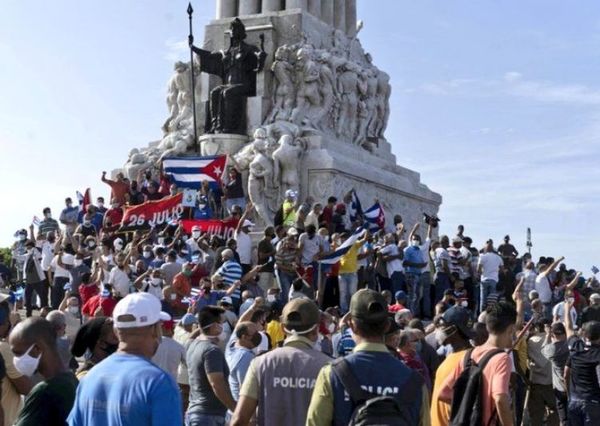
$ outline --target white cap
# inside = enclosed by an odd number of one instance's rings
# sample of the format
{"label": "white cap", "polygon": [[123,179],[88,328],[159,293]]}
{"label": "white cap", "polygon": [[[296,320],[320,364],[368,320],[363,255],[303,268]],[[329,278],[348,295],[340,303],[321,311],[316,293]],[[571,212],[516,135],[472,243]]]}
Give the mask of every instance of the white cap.
{"label": "white cap", "polygon": [[288,229],[287,234],[289,236],[297,236],[298,234],[298,232],[296,228],[292,227]]}
{"label": "white cap", "polygon": [[228,296],[225,296],[220,299],[221,303],[225,303],[230,305],[234,305],[233,304],[232,298]]}
{"label": "white cap", "polygon": [[190,229],[193,231],[199,231],[201,230],[200,226],[196,225],[195,225]]}
{"label": "white cap", "polygon": [[254,223],[247,219],[245,219],[242,225],[242,227],[254,227],[255,225]]}
{"label": "white cap", "polygon": [[61,260],[63,264],[68,265],[74,265],[74,257],[72,254],[66,253],[64,255],[63,253]]}
{"label": "white cap", "polygon": [[[118,302],[113,311],[113,320],[115,328],[134,328],[143,327],[155,324],[160,321],[167,321],[171,319],[170,315],[161,311],[161,303],[157,297],[151,294],[145,293],[134,293],[128,295]],[[122,320],[125,315],[134,317],[134,320]]]}

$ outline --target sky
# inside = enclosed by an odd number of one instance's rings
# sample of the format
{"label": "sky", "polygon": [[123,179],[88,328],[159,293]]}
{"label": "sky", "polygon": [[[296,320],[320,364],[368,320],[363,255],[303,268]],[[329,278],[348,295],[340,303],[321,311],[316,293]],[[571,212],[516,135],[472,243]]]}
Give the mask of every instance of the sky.
{"label": "sky", "polygon": [[[527,226],[532,229],[533,257],[565,255],[567,264],[589,275],[590,266],[600,264],[600,228],[596,222],[600,208],[600,54],[600,1],[582,0],[574,4],[558,0],[504,1],[358,0],[358,18],[365,22],[359,38],[378,66],[392,76],[391,118],[386,134],[400,165],[418,171],[423,182],[443,196],[441,232],[453,235],[458,224],[463,224],[477,247],[489,238],[499,241],[508,233],[517,247],[523,253]],[[167,115],[165,99],[166,86],[176,60],[188,60],[186,0],[141,0],[90,2],[70,0],[40,1],[4,0],[0,20],[0,188],[0,246],[11,245],[15,231],[26,226],[48,205],[58,217],[64,198],[91,186],[93,196],[109,196],[108,188],[100,182],[101,173],[123,166],[130,149],[161,138],[160,127]],[[194,24],[196,39],[202,39],[204,25],[214,17],[214,0],[194,0]]]}

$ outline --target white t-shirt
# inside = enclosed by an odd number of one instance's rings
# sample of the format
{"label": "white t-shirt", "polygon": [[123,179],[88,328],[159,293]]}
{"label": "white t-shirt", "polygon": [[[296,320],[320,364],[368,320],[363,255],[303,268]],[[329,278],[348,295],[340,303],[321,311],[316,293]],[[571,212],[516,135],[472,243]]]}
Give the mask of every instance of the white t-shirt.
{"label": "white t-shirt", "polygon": [[186,355],[184,347],[173,339],[169,337],[163,336],[156,352],[152,358],[152,362],[171,375],[175,381],[177,380],[178,372],[178,368],[181,363],[185,364],[185,357]]}
{"label": "white t-shirt", "polygon": [[[386,262],[386,268],[388,277],[391,277],[394,272],[402,272],[404,271],[401,259],[394,259]],[[399,249],[396,244],[392,243],[384,247],[381,251],[382,255],[387,256],[397,256],[399,253]]]}
{"label": "white t-shirt", "polygon": [[[553,317],[558,317],[559,321],[564,323],[565,303],[564,301],[555,305],[552,312]],[[576,324],[577,320],[577,313],[574,307],[571,307],[570,313],[571,315],[572,320],[572,324]]]}
{"label": "white t-shirt", "polygon": [[130,286],[130,280],[128,276],[124,271],[117,267],[115,267],[110,271],[108,283],[112,285],[115,291],[119,297],[124,297],[129,294]]}
{"label": "white t-shirt", "polygon": [[45,241],[42,246],[41,251],[42,249],[42,260],[41,265],[44,271],[48,271],[54,258],[54,244],[52,244],[47,241]]}
{"label": "white t-shirt", "polygon": [[428,237],[423,244],[419,246],[419,248],[422,254],[423,260],[423,262],[427,264],[426,265],[423,269],[422,267],[421,273],[430,272],[429,265],[429,253],[431,240]]}
{"label": "white t-shirt", "polygon": [[546,275],[538,275],[535,280],[535,289],[538,293],[540,301],[543,303],[550,303],[552,300],[552,292],[550,287],[550,283]]}
{"label": "white t-shirt", "polygon": [[252,241],[250,235],[240,231],[239,233],[235,233],[234,237],[237,243],[237,252],[239,256],[241,264],[252,264]]}
{"label": "white t-shirt", "polygon": [[498,283],[499,277],[499,268],[503,265],[503,261],[501,257],[496,254],[492,252],[488,252],[479,256],[479,264],[482,268],[482,272],[481,277],[482,281],[485,280],[492,280]]}
{"label": "white t-shirt", "polygon": [[434,258],[435,256],[435,268],[437,273],[443,273],[447,272],[443,269],[443,262],[445,259],[448,269],[450,269],[450,263],[451,261],[450,256],[447,250],[442,247],[438,247],[435,251]]}
{"label": "white t-shirt", "polygon": [[471,261],[472,255],[470,251],[467,247],[462,246],[460,249],[461,257],[466,260],[465,265],[462,265],[461,268],[460,278],[464,280],[465,279],[471,277]]}
{"label": "white t-shirt", "polygon": [[[58,256],[55,256],[52,260],[50,264],[51,267],[54,272],[54,277],[59,278],[70,278],[70,274],[69,271],[59,266],[57,262],[58,260]],[[62,254],[61,260],[63,264],[73,264],[74,256],[70,254]]]}
{"label": "white t-shirt", "polygon": [[319,253],[319,249],[321,245],[321,238],[319,235],[315,234],[311,240],[307,233],[302,233],[299,238],[299,245],[303,245],[302,256],[302,265],[306,266],[312,264],[314,256]]}
{"label": "white t-shirt", "polygon": [[163,292],[162,291],[163,287],[159,284],[160,285],[153,285],[152,280],[148,278],[143,281],[143,282],[141,290],[148,293],[153,295],[162,301],[164,298]]}

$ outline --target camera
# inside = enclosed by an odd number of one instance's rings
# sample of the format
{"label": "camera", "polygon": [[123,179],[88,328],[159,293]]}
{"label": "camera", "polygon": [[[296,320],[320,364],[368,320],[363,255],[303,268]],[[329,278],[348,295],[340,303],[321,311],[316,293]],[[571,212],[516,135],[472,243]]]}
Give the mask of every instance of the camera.
{"label": "camera", "polygon": [[429,225],[433,228],[436,228],[441,220],[437,216],[433,215],[429,215],[425,213],[424,214],[424,222]]}

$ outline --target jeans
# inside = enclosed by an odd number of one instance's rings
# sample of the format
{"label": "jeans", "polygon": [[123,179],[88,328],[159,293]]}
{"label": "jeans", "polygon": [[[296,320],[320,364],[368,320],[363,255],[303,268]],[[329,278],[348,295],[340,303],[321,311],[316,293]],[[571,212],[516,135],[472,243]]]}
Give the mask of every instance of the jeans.
{"label": "jeans", "polygon": [[568,408],[568,426],[578,426],[591,425],[600,419],[600,402],[594,401],[570,400]]}
{"label": "jeans", "polygon": [[567,424],[567,420],[568,418],[567,414],[568,408],[568,397],[566,393],[558,390],[554,388],[554,394],[555,396],[557,409],[560,420],[562,424]]}
{"label": "jeans", "polygon": [[63,277],[55,277],[52,284],[50,291],[50,304],[53,309],[58,309],[64,297],[65,292],[64,287],[69,281],[69,278]]}
{"label": "jeans", "polygon": [[45,281],[38,281],[40,282],[25,285],[25,292],[24,296],[26,309],[26,316],[29,317],[32,315],[32,311],[33,307],[32,301],[34,292],[39,296],[41,305],[40,308],[48,306],[48,292]]}
{"label": "jeans", "polygon": [[559,417],[557,411],[555,396],[554,395],[552,385],[530,384],[529,397],[527,407],[530,419],[532,425],[540,425],[544,424],[544,418],[547,414],[546,425],[549,426],[559,426]]}
{"label": "jeans", "polygon": [[277,270],[276,273],[278,283],[281,290],[280,297],[283,304],[287,303],[291,285],[293,281],[297,278],[297,274],[293,273],[285,272],[286,271]]}
{"label": "jeans", "polygon": [[480,303],[479,312],[485,311],[488,295],[496,291],[497,281],[489,279],[485,279],[481,281],[480,288]]}
{"label": "jeans", "polygon": [[405,276],[408,289],[408,300],[409,308],[413,314],[418,317],[419,303],[423,295],[423,290],[420,284],[420,274],[416,274],[407,272]]}
{"label": "jeans", "polygon": [[431,297],[431,276],[430,272],[421,273],[419,281],[421,289],[422,295],[421,304],[420,304],[418,313],[415,314],[417,317],[430,319],[433,318],[432,312]]}
{"label": "jeans", "polygon": [[450,288],[450,279],[448,274],[443,272],[437,272],[435,278],[435,305],[442,300],[444,292]]}
{"label": "jeans", "polygon": [[186,426],[225,426],[225,417],[223,416],[203,414],[201,413],[188,413],[186,417]]}
{"label": "jeans", "polygon": [[341,311],[344,313],[348,312],[351,297],[357,290],[358,278],[356,273],[344,273],[339,275],[339,284],[340,306]]}
{"label": "jeans", "polygon": [[399,271],[394,271],[390,277],[390,278],[392,285],[392,294],[394,295],[397,291],[401,290],[406,291],[406,282],[405,277],[403,272]]}

